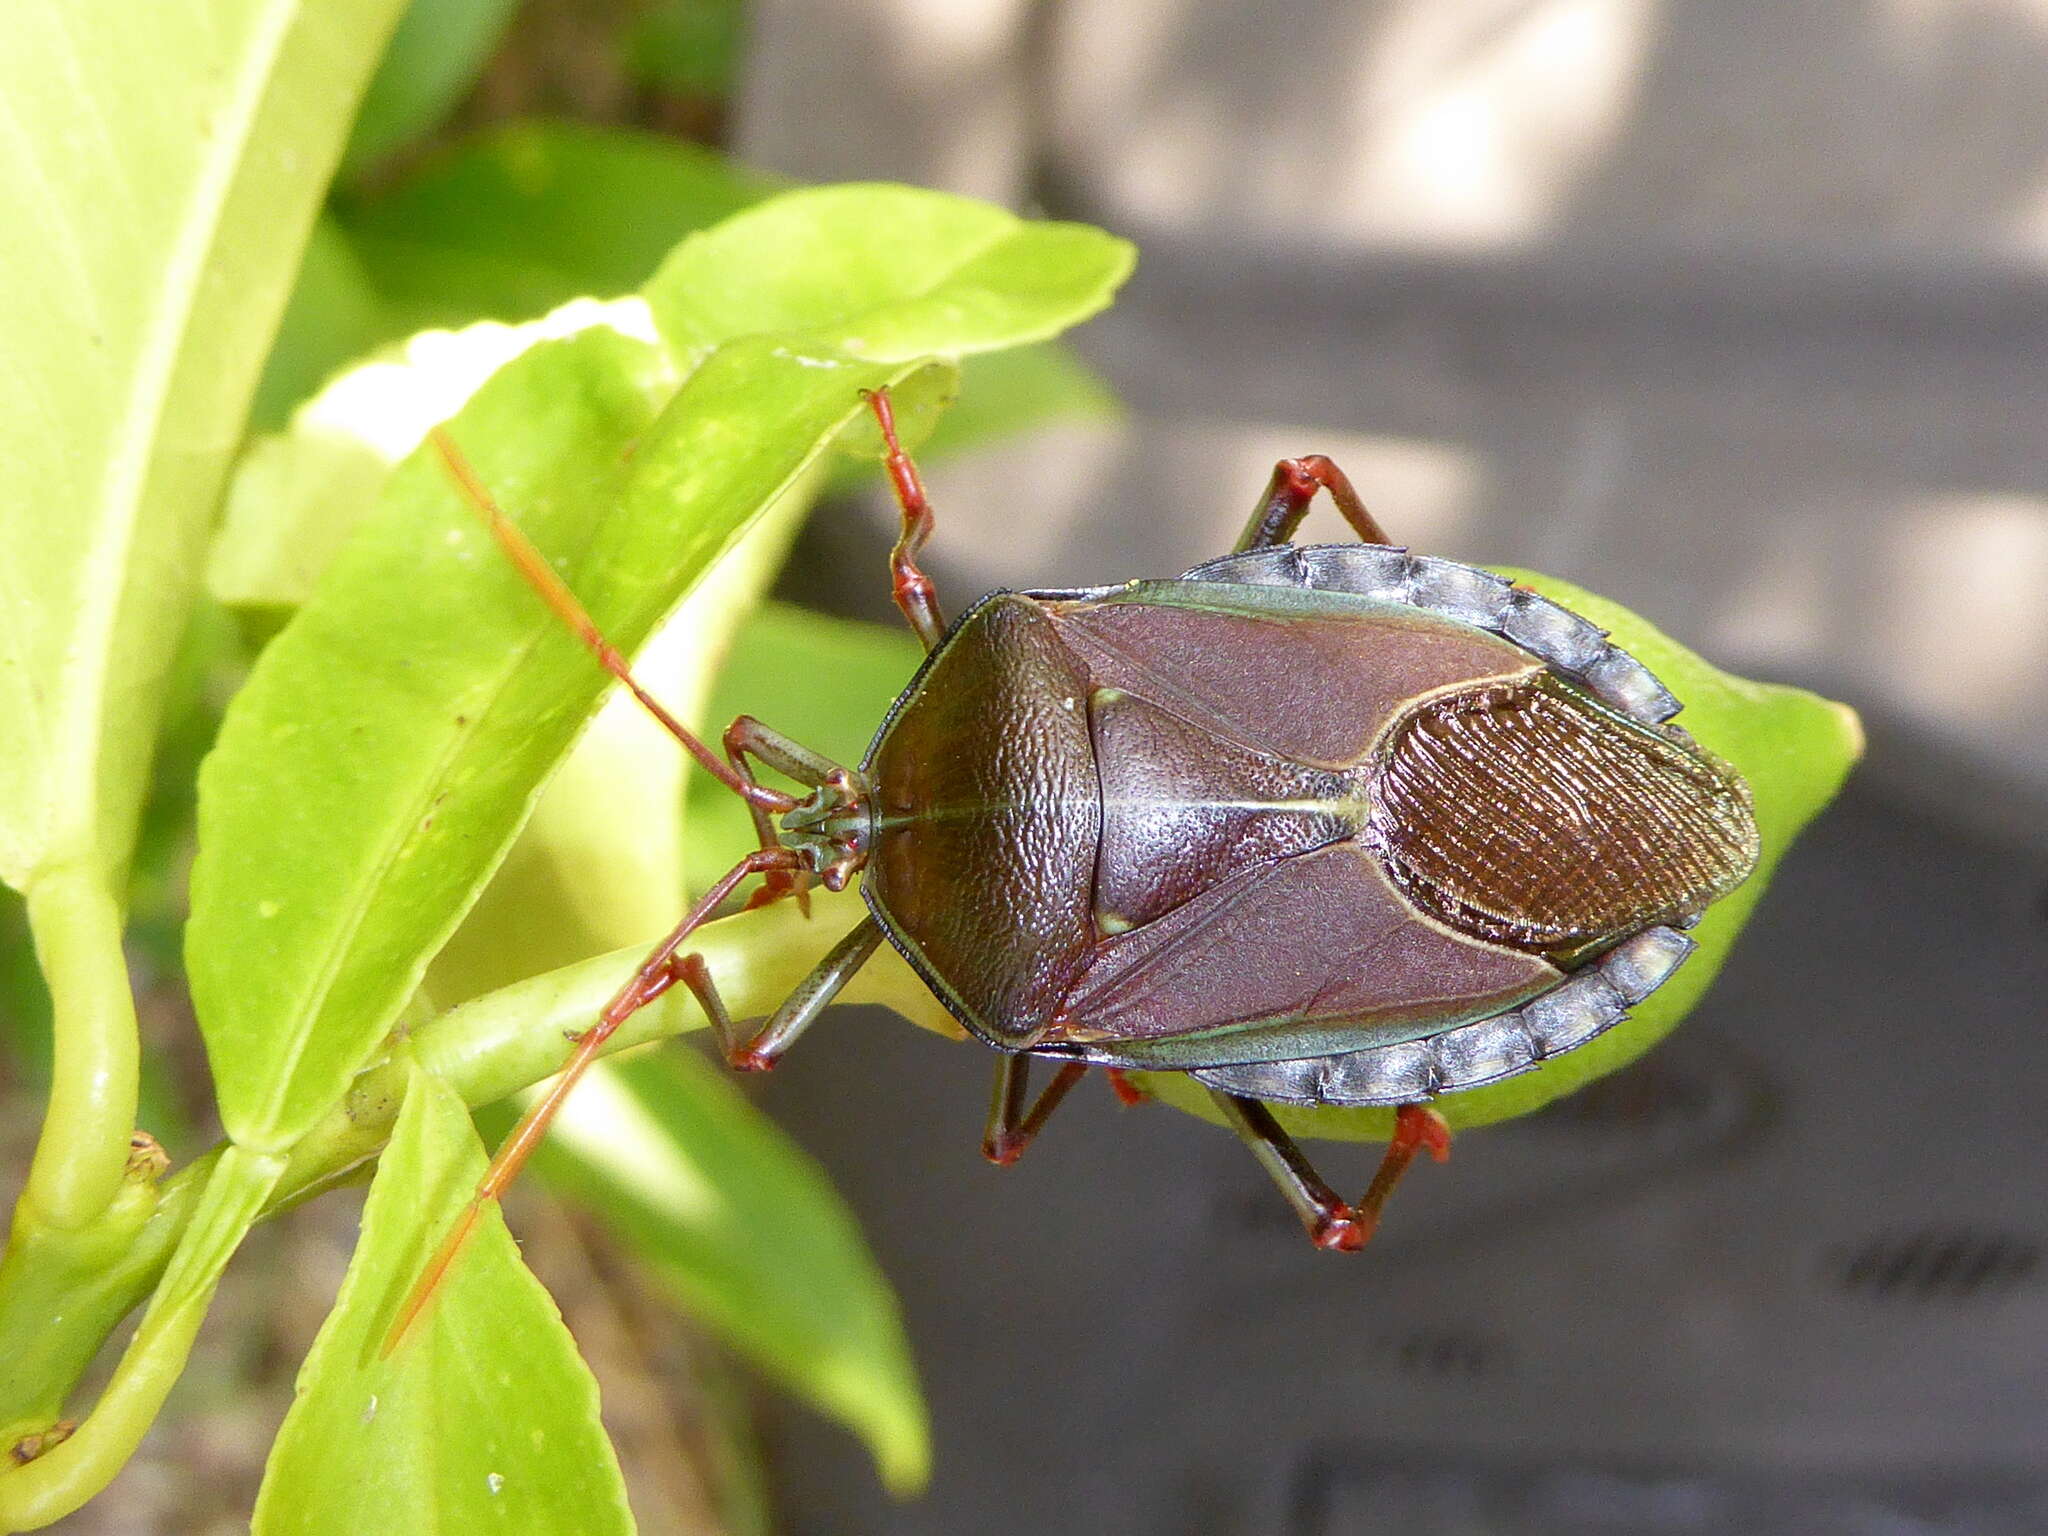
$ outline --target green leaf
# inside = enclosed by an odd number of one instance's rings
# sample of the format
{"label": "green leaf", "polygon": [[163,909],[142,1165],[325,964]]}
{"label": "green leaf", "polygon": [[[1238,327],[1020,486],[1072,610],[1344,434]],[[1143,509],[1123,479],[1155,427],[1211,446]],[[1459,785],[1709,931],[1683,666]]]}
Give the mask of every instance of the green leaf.
{"label": "green leaf", "polygon": [[898,360],[930,355],[958,356],[1044,339],[1104,308],[1136,259],[1131,244],[1089,226],[1026,220],[976,200],[900,186],[858,183],[788,193],[684,241],[643,290],[664,339],[679,358],[691,359],[738,335],[788,333],[862,358]]}
{"label": "green leaf", "polygon": [[371,1187],[359,1243],[337,1302],[300,1371],[295,1398],[271,1451],[253,1522],[259,1536],[377,1531],[561,1533],[594,1536],[634,1529],[615,1456],[600,1424],[597,1388],[549,1296],[525,1268],[494,1204],[430,1305],[388,1358],[379,1353],[401,1301],[473,1191],[487,1161],[460,1098],[433,1076],[414,1071],[394,1135]]}
{"label": "green leaf", "polygon": [[29,0],[11,10],[0,68],[0,268],[13,276],[0,292],[0,323],[11,365],[0,377],[0,453],[14,510],[0,526],[0,799],[0,877],[19,887],[52,860],[124,864],[147,774],[162,677],[193,592],[206,523],[302,245],[358,95],[396,11],[396,0],[218,0],[186,6],[77,6]]}
{"label": "green leaf", "polygon": [[343,159],[343,175],[351,175],[431,131],[453,112],[498,44],[515,11],[517,0],[411,0],[393,33],[377,71],[365,93]]}
{"label": "green leaf", "polygon": [[251,408],[250,426],[255,430],[276,430],[294,408],[343,365],[391,339],[400,329],[347,235],[331,215],[323,214],[314,226]]}
{"label": "green leaf", "polygon": [[257,439],[246,449],[229,486],[225,519],[215,540],[206,575],[210,591],[221,602],[247,610],[277,610],[278,621],[307,601],[334,555],[382,496],[396,464],[416,450],[430,428],[454,415],[494,373],[536,346],[600,326],[642,339],[652,335],[651,321],[641,300],[627,299],[606,305],[578,300],[536,320],[513,326],[487,321],[455,331],[426,331],[337,375],[294,412],[287,430]]}
{"label": "green leaf", "polygon": [[738,1092],[725,1072],[693,1052],[673,1050],[626,1058],[585,1080],[565,1110],[540,1158],[601,1213],[681,1305],[778,1378],[865,1437],[888,1487],[902,1495],[920,1490],[929,1472],[929,1427],[895,1300],[848,1211],[821,1170]]}
{"label": "green leaf", "polygon": [[[1536,589],[1612,632],[1615,641],[1643,661],[1685,705],[1678,722],[1746,777],[1753,791],[1763,853],[1758,869],[1740,889],[1711,908],[1692,935],[1700,947],[1668,982],[1621,1024],[1550,1064],[1493,1086],[1444,1096],[1436,1105],[1455,1128],[1470,1128],[1526,1114],[1636,1059],[1674,1029],[1705,993],[1796,836],[1832,799],[1863,750],[1860,724],[1850,708],[1797,688],[1755,682],[1725,673],[1617,604],[1557,579],[1510,567],[1500,573]],[[1274,1106],[1282,1123],[1297,1134],[1343,1139],[1385,1140],[1392,1131],[1391,1110],[1305,1110]],[[1159,1098],[1213,1120],[1219,1119],[1205,1090],[1177,1074],[1145,1074],[1144,1085]]]}
{"label": "green leaf", "polygon": [[613,296],[639,288],[683,235],[705,228],[779,190],[785,182],[738,165],[712,150],[633,130],[537,120],[494,126],[441,151],[386,192],[342,201],[336,214],[363,268],[407,327],[466,324],[478,317],[521,320],[581,296]]}
{"label": "green leaf", "polygon": [[[331,566],[312,599],[262,655],[201,775],[200,854],[193,873],[188,968],[229,1134],[242,1145],[288,1147],[345,1088],[504,853],[539,788],[604,694],[607,678],[499,554],[432,454],[422,450],[394,472],[376,512]],[[793,353],[770,338],[721,350],[655,418],[661,374],[653,348],[602,327],[529,351],[492,378],[450,426],[485,482],[520,519],[623,651],[634,652],[683,593],[862,408],[859,390],[898,383],[920,370]]]}
{"label": "green leaf", "polygon": [[637,78],[652,88],[683,96],[722,98],[731,93],[742,60],[746,9],[741,0],[655,0],[641,9],[627,37],[627,66]]}

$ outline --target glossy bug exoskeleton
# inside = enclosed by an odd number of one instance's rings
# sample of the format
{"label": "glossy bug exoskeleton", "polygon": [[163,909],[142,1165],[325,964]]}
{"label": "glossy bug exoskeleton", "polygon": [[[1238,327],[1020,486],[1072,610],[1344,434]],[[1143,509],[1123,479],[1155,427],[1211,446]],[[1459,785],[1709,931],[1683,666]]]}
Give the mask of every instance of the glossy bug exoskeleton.
{"label": "glossy bug exoskeleton", "polygon": [[[559,579],[495,506],[444,435],[434,441],[529,581],[692,754],[750,804],[761,845],[706,893],[622,988],[496,1158],[470,1210],[400,1316],[412,1317],[484,1204],[510,1181],[571,1086],[623,1019],[679,981],[696,993],[735,1068],[769,1068],[887,939],[967,1029],[999,1053],[984,1152],[1011,1162],[1089,1067],[1185,1072],[1204,1084],[1323,1248],[1362,1246],[1399,1174],[1422,1146],[1441,1158],[1449,1138],[1429,1100],[1525,1071],[1588,1042],[1661,984],[1692,949],[1682,929],[1750,873],[1759,849],[1747,786],[1670,722],[1679,702],[1590,621],[1486,571],[1392,547],[1338,467],[1320,456],[1280,462],[1234,553],[1171,579],[1078,590],[991,593],[948,628],[916,559],[934,524],[917,472],[897,441],[886,394],[871,397],[904,523],[892,556],[894,598],[930,653],[855,769],[829,762],[745,716],[726,731],[722,760],[650,699]],[[763,877],[756,903],[859,877],[868,912],[763,1026],[739,1028],[686,939],[749,877]],[[1272,1116],[1267,1103],[1399,1106],[1396,1134],[1369,1192],[1354,1206],[1332,1192]],[[1363,543],[1299,548],[1288,542],[1318,489],[1327,489]],[[801,799],[757,781],[758,762],[808,788]],[[1026,1085],[1034,1056],[1059,1066],[1034,1104]]]}

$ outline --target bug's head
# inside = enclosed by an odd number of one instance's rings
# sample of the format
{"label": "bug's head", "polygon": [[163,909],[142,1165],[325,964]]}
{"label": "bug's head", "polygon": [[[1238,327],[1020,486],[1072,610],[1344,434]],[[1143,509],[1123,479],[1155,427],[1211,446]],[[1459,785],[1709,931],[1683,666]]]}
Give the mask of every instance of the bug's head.
{"label": "bug's head", "polygon": [[872,838],[872,796],[864,779],[853,770],[838,769],[781,817],[779,838],[782,844],[802,855],[805,867],[830,891],[842,890],[866,863]]}

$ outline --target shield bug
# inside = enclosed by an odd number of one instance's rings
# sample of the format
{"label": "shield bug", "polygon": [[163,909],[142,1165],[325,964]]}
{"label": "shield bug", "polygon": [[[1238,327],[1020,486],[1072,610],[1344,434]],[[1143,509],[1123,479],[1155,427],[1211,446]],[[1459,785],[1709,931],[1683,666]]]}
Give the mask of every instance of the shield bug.
{"label": "shield bug", "polygon": [[[534,588],[695,757],[750,805],[761,845],[712,886],[620,990],[504,1147],[400,1319],[414,1315],[483,1206],[509,1183],[572,1085],[624,1018],[680,981],[699,998],[734,1068],[768,1069],[887,940],[964,1026],[998,1053],[984,1153],[1011,1162],[1089,1068],[1183,1072],[1203,1084],[1322,1248],[1361,1247],[1402,1170],[1423,1146],[1441,1159],[1449,1137],[1430,1100],[1521,1073],[1586,1044],[1662,984],[1693,948],[1684,928],[1750,874],[1759,850],[1748,787],[1672,722],[1680,701],[1589,621],[1490,572],[1393,546],[1340,470],[1322,456],[1281,461],[1234,551],[1171,580],[988,595],[948,627],[917,559],[934,517],[883,393],[871,396],[903,525],[891,559],[895,601],[929,652],[856,768],[830,762],[746,716],[726,730],[722,759],[651,700],[560,580],[496,507],[445,435],[433,441]],[[756,904],[859,878],[868,913],[760,1028],[736,1025],[687,938],[751,877]],[[1370,1190],[1354,1205],[1333,1193],[1272,1115],[1269,1104],[1397,1106],[1396,1132]],[[1292,535],[1318,491],[1327,490],[1362,542],[1299,548]],[[1034,1102],[1026,1080],[1034,1058],[1058,1067]],[[801,797],[759,782],[758,763],[805,787]]]}

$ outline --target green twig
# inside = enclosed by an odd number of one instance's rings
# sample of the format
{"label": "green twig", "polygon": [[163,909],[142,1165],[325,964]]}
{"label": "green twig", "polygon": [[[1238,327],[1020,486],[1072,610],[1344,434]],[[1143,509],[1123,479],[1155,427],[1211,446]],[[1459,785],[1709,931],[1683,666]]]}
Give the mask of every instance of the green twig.
{"label": "green twig", "polygon": [[[17,1528],[30,1511],[50,1520],[81,1503],[117,1472],[183,1361],[212,1285],[204,1266],[188,1259],[167,1274],[174,1257],[198,1251],[226,1262],[220,1239],[245,1204],[252,1223],[345,1181],[382,1151],[398,1114],[408,1062],[415,1060],[447,1081],[474,1108],[551,1076],[567,1053],[566,1033],[585,1027],[641,957],[636,947],[615,952],[487,994],[434,1019],[358,1075],[344,1099],[282,1161],[219,1147],[164,1181],[113,1250],[11,1249],[0,1274],[0,1425],[46,1429],[118,1321],[155,1288],[157,1299],[101,1402],[72,1438],[20,1469],[0,1470],[0,1512]],[[815,893],[809,923],[788,903],[739,914],[705,928],[697,941],[737,1018],[768,1013],[864,909],[857,895]],[[938,1004],[898,957],[886,949],[843,995],[847,1002],[883,1004],[931,1027],[954,1030]],[[608,1043],[609,1054],[704,1026],[704,1018],[680,989],[633,1016]],[[186,1294],[174,1307],[167,1298],[175,1284]]]}
{"label": "green twig", "polygon": [[12,1533],[40,1528],[76,1510],[105,1487],[132,1456],[182,1370],[221,1273],[284,1170],[284,1161],[229,1147],[214,1163],[166,1266],[149,1309],[94,1410],[73,1434],[43,1455],[0,1477],[0,1527]]}
{"label": "green twig", "polygon": [[122,914],[102,869],[93,864],[73,862],[47,870],[27,888],[27,912],[38,958],[54,1007],[54,1054],[49,1108],[16,1218],[15,1234],[38,1229],[80,1233],[101,1219],[122,1189],[136,1110],[139,1078],[139,1036],[122,943]]}

